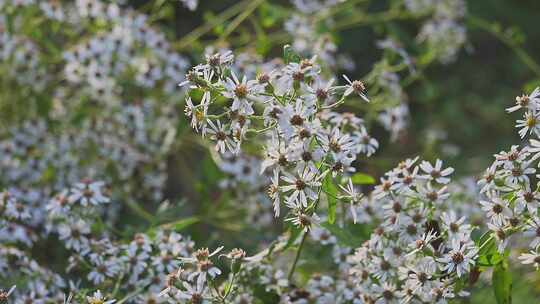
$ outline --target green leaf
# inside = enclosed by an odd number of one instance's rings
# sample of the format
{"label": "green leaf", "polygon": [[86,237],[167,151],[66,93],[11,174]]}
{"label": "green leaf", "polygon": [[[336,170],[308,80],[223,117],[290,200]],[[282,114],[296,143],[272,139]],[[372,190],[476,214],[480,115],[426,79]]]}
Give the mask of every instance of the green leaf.
{"label": "green leaf", "polygon": [[167,225],[171,229],[176,231],[180,231],[194,224],[199,222],[201,220],[197,217],[187,217],[189,218],[182,219],[174,222]]}
{"label": "green leaf", "polygon": [[287,44],[283,47],[283,51],[284,59],[285,63],[288,64],[292,62],[296,62],[297,63],[301,61],[301,57],[295,52],[294,51],[291,46]]}
{"label": "green leaf", "polygon": [[508,268],[508,264],[507,259],[501,263],[497,264],[494,268],[492,276],[492,281],[494,293],[498,304],[511,304],[511,295],[512,281],[511,274]]}
{"label": "green leaf", "polygon": [[361,173],[355,173],[351,178],[353,184],[361,184],[359,185],[366,184],[375,184],[375,179],[369,175]]}
{"label": "green leaf", "polygon": [[479,240],[476,241],[477,246],[481,248],[478,253],[477,262],[478,266],[491,267],[500,264],[503,260],[503,256],[499,253],[497,249],[497,245],[495,239],[492,234],[488,232],[481,236]]}
{"label": "green leaf", "polygon": [[264,36],[257,36],[256,50],[257,54],[262,55],[267,55],[271,48],[271,44],[269,40],[269,39]]}
{"label": "green leaf", "polygon": [[147,233],[152,236],[155,235],[156,231],[159,229],[166,229],[173,230],[177,232],[182,230],[200,221],[199,217],[191,216],[193,217],[189,217],[185,218],[172,222],[160,225],[158,227],[154,227],[150,229]]}
{"label": "green leaf", "polygon": [[536,78],[528,82],[524,85],[523,86],[523,91],[526,92],[530,93],[530,92],[534,91],[535,88],[539,86],[540,86],[540,78]]}
{"label": "green leaf", "polygon": [[265,28],[269,28],[276,25],[282,20],[286,19],[289,14],[288,13],[287,8],[271,3],[266,2],[261,5],[259,12],[259,18],[263,27]]}
{"label": "green leaf", "polygon": [[351,232],[344,228],[338,226],[338,225],[327,222],[322,222],[324,223],[319,224],[324,228],[330,231],[336,238],[340,244],[349,247],[356,248],[360,246],[363,240],[362,238],[352,234]]}
{"label": "green leaf", "polygon": [[337,189],[333,182],[331,174],[327,174],[323,182],[323,192],[326,193],[328,205],[328,222],[332,225],[335,221],[336,215],[337,193]]}

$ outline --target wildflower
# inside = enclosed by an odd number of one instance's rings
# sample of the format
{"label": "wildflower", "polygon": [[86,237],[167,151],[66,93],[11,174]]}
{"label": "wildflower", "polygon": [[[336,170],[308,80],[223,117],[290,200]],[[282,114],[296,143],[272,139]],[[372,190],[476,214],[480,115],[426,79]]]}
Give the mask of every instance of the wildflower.
{"label": "wildflower", "polygon": [[29,209],[27,205],[20,201],[14,200],[8,200],[5,209],[5,215],[16,220],[27,220],[31,218],[31,214]]}
{"label": "wildflower", "polygon": [[323,149],[327,152],[332,152],[338,154],[351,154],[355,144],[351,137],[347,134],[342,134],[338,128],[335,128],[331,130],[330,134],[323,136],[319,136],[319,140],[321,143]]}
{"label": "wildflower", "polygon": [[505,231],[505,227],[503,223],[498,222],[494,222],[492,223],[488,223],[487,225],[488,227],[493,233],[497,242],[497,248],[500,253],[503,253],[505,249],[508,244],[509,236]]}
{"label": "wildflower", "polygon": [[424,250],[426,248],[431,248],[431,242],[435,240],[437,237],[437,232],[433,231],[434,230],[430,230],[426,232],[425,232],[418,238],[413,242],[409,242],[409,247],[413,249],[408,255],[413,255],[420,251]]}
{"label": "wildflower", "polygon": [[510,113],[522,109],[526,109],[530,111],[532,111],[537,110],[540,100],[540,89],[538,86],[532,93],[528,95],[524,94],[522,96],[518,96],[515,98],[516,102],[516,105],[512,107],[506,109],[506,111]]}
{"label": "wildflower", "polygon": [[455,211],[452,210],[448,212],[443,212],[441,217],[443,224],[443,226],[448,233],[451,238],[457,237],[463,233],[467,233],[470,234],[471,230],[471,226],[465,223],[466,218],[464,217],[458,218]]}
{"label": "wildflower", "polygon": [[422,299],[428,298],[427,295],[432,287],[433,275],[436,275],[437,266],[434,259],[431,257],[424,257],[418,261],[415,265],[411,266],[408,271],[407,283],[408,283],[407,287],[411,288],[413,292],[417,295]]}
{"label": "wildflower", "polygon": [[537,216],[533,216],[528,222],[526,226],[524,227],[525,235],[534,237],[530,244],[530,248],[535,249],[540,245],[540,220]]}
{"label": "wildflower", "polygon": [[379,279],[383,282],[392,277],[395,273],[396,269],[395,270],[395,265],[396,261],[387,260],[382,257],[375,256],[373,259],[372,268],[373,276],[378,279]]}
{"label": "wildflower", "polygon": [[180,0],[181,3],[187,8],[192,11],[195,11],[197,7],[198,3],[198,0]]}
{"label": "wildflower", "polygon": [[279,126],[285,138],[288,139],[292,138],[295,133],[295,130],[299,129],[301,130],[306,124],[313,113],[313,109],[304,104],[304,101],[301,99],[297,99],[294,104],[294,108],[290,103],[283,109],[283,113],[279,117]]}
{"label": "wildflower", "polygon": [[394,141],[398,138],[399,135],[403,133],[407,126],[407,120],[409,116],[409,108],[405,103],[401,103],[399,106],[385,110],[380,113],[378,117],[378,121],[383,125],[386,130],[390,131],[391,135],[391,140]]}
{"label": "wildflower", "polygon": [[306,167],[302,170],[298,170],[296,176],[289,173],[285,172],[281,179],[289,185],[281,186],[281,191],[286,192],[292,192],[287,196],[286,201],[289,205],[298,207],[303,206],[305,209],[308,205],[308,200],[314,200],[317,198],[317,194],[312,188],[321,186],[320,177],[317,177],[317,172],[310,167]]}
{"label": "wildflower", "polygon": [[439,189],[433,189],[430,183],[429,182],[426,186],[420,187],[419,188],[419,196],[423,201],[428,202],[434,204],[439,204],[443,201],[448,198],[450,194],[447,191],[448,187],[444,186]]}
{"label": "wildflower", "polygon": [[217,120],[215,124],[212,120],[208,120],[208,124],[211,126],[208,132],[211,136],[212,140],[216,141],[215,150],[222,154],[228,151],[235,153],[238,151],[236,144],[232,138],[230,131],[226,126],[222,124],[220,120]]}
{"label": "wildflower", "polygon": [[538,114],[535,112],[526,112],[524,115],[524,119],[516,121],[516,128],[521,128],[518,133],[519,133],[520,137],[523,138],[528,134],[526,133],[533,134],[533,132],[536,136],[540,136],[540,124]]}
{"label": "wildflower", "polygon": [[357,148],[359,153],[363,153],[367,155],[368,157],[372,155],[378,149],[379,145],[379,144],[376,139],[369,136],[365,128],[366,127],[361,126],[360,131],[355,132],[354,135],[356,136]]}
{"label": "wildflower", "polygon": [[494,195],[492,195],[491,201],[480,201],[480,203],[483,207],[481,209],[487,212],[487,217],[491,219],[495,223],[505,223],[511,215],[511,211],[508,207],[507,203],[502,200]]}
{"label": "wildflower", "polygon": [[89,242],[87,237],[90,232],[90,228],[86,222],[81,219],[65,224],[61,224],[58,229],[59,237],[62,240],[64,240],[65,244],[68,249],[72,249],[78,252],[80,252],[88,246]]}
{"label": "wildflower", "polygon": [[100,290],[98,290],[94,292],[92,296],[88,296],[86,297],[89,304],[112,304],[116,302],[116,300],[106,300],[106,299],[102,294]]}
{"label": "wildflower", "polygon": [[428,161],[424,161],[420,164],[420,168],[427,174],[421,176],[424,178],[435,181],[441,184],[446,184],[451,180],[447,176],[453,173],[454,169],[450,167],[446,168],[447,169],[442,169],[442,160],[437,159],[433,167]]}
{"label": "wildflower", "polygon": [[310,231],[310,236],[311,236],[313,240],[318,242],[322,245],[327,245],[336,243],[337,240],[336,240],[335,236],[331,235],[326,229],[319,227],[313,227]]}
{"label": "wildflower", "polygon": [[468,244],[461,244],[460,240],[455,239],[452,241],[452,245],[451,249],[444,257],[437,259],[438,262],[444,264],[442,270],[450,273],[456,271],[459,278],[466,272],[468,272],[471,266],[474,266],[475,262],[474,260],[477,254],[477,249],[471,249]]}
{"label": "wildflower", "polygon": [[338,186],[344,191],[346,195],[343,197],[350,200],[350,210],[352,214],[353,218],[353,222],[356,224],[357,220],[357,216],[356,211],[354,205],[358,203],[360,200],[362,196],[362,194],[357,192],[354,187],[352,181],[353,180],[349,178],[346,188],[341,185]]}
{"label": "wildflower", "polygon": [[517,258],[522,261],[520,262],[523,264],[533,264],[537,271],[539,269],[540,265],[540,254],[534,250],[531,250],[530,253],[523,253]]}
{"label": "wildflower", "polygon": [[294,225],[306,232],[310,231],[314,225],[318,225],[321,221],[320,217],[316,214],[308,215],[303,213],[299,211],[296,211],[287,218],[286,217],[286,221],[289,221]]}
{"label": "wildflower", "polygon": [[219,268],[215,267],[210,258],[215,255],[219,253],[224,247],[219,247],[211,253],[209,252],[208,248],[203,248],[198,250],[193,253],[192,257],[188,258],[181,257],[180,260],[183,263],[187,263],[192,264],[196,266],[196,270],[191,273],[188,277],[190,281],[197,277],[197,286],[202,286],[206,281],[208,277],[213,278],[222,273]]}
{"label": "wildflower", "polygon": [[205,132],[203,131],[207,122],[206,116],[207,116],[208,105],[211,97],[210,92],[205,92],[202,97],[199,105],[195,106],[193,104],[191,97],[189,96],[186,97],[186,101],[185,112],[186,116],[191,117],[191,122],[190,124],[193,129],[202,131],[203,135]]}
{"label": "wildflower", "polygon": [[107,197],[102,194],[102,189],[105,185],[104,182],[99,181],[93,182],[89,180],[86,180],[82,182],[75,185],[75,187],[71,189],[72,194],[68,197],[71,202],[77,202],[83,206],[87,206],[88,204],[95,205],[99,205],[111,201]]}
{"label": "wildflower", "polygon": [[480,192],[483,193],[487,192],[491,190],[495,190],[496,186],[495,181],[497,169],[497,167],[493,165],[486,169],[486,170],[484,174],[481,179],[479,179],[477,183],[481,188]]}
{"label": "wildflower", "polygon": [[316,77],[314,82],[310,85],[306,85],[306,90],[309,94],[307,100],[308,104],[312,105],[318,103],[322,104],[326,103],[331,96],[333,92],[333,86],[334,78],[330,79],[326,84],[320,77]]}
{"label": "wildflower", "polygon": [[232,51],[228,50],[228,51],[221,53],[217,53],[209,55],[209,54],[205,55],[207,64],[208,67],[212,67],[212,68],[224,66],[229,65],[233,62],[234,58]]}
{"label": "wildflower", "polygon": [[0,303],[7,303],[7,301],[10,296],[14,291],[16,288],[16,286],[14,284],[7,292],[3,290],[0,289]]}
{"label": "wildflower", "polygon": [[278,166],[278,168],[286,168],[291,162],[291,147],[287,145],[284,141],[279,139],[274,133],[267,147],[266,156],[261,165],[261,173],[270,167]]}
{"label": "wildflower", "polygon": [[399,295],[396,291],[396,287],[394,284],[387,282],[383,282],[382,285],[376,285],[373,287],[373,291],[378,297],[377,301],[374,303],[383,304],[399,303]]}
{"label": "wildflower", "polygon": [[250,115],[254,113],[250,100],[255,100],[255,95],[261,88],[256,80],[247,81],[247,78],[244,76],[241,81],[237,78],[234,72],[232,72],[232,78],[228,78],[224,84],[226,91],[223,92],[223,96],[233,99],[233,103],[231,107],[231,111],[237,111],[242,114],[246,115]]}
{"label": "wildflower", "polygon": [[178,292],[178,297],[181,299],[189,301],[192,303],[203,303],[203,299],[204,299],[207,288],[205,285],[199,283],[194,286],[184,281],[183,284],[184,289],[185,287],[185,291],[183,290]]}
{"label": "wildflower", "polygon": [[536,214],[538,208],[540,203],[540,194],[536,191],[531,191],[528,186],[524,189],[522,189],[517,192],[516,205],[516,210],[519,214],[525,209],[531,214]]}
{"label": "wildflower", "polygon": [[270,185],[268,190],[268,194],[272,200],[274,212],[275,217],[279,217],[280,213],[280,205],[279,184],[279,171],[276,169],[273,170],[273,175],[271,178],[271,185]]}
{"label": "wildflower", "polygon": [[88,280],[97,285],[102,283],[108,278],[112,278],[117,275],[121,268],[118,263],[119,261],[114,258],[104,259],[101,255],[93,261],[94,266],[92,270],[87,275]]}
{"label": "wildflower", "polygon": [[344,79],[346,80],[348,84],[346,87],[345,93],[344,94],[345,96],[349,96],[353,92],[359,96],[364,100],[369,103],[369,100],[366,94],[366,88],[363,82],[359,80],[356,80],[352,81],[345,75],[343,75]]}
{"label": "wildflower", "polygon": [[49,203],[46,208],[50,213],[52,215],[65,215],[70,211],[71,205],[69,198],[69,191],[64,189],[61,193],[57,194],[54,198],[49,201]]}

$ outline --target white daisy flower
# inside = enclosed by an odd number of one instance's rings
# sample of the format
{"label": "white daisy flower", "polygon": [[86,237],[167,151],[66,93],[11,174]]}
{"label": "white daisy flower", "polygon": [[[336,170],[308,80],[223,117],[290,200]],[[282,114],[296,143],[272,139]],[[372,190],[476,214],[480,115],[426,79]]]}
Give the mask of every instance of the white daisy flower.
{"label": "white daisy flower", "polygon": [[529,111],[533,111],[537,109],[539,105],[540,99],[540,89],[538,86],[532,93],[528,95],[524,94],[521,96],[517,96],[515,99],[517,104],[505,110],[509,113],[514,112],[521,109],[525,109]]}
{"label": "white daisy flower", "polygon": [[362,81],[358,80],[351,81],[346,75],[343,75],[343,78],[347,81],[348,85],[345,86],[346,88],[344,95],[344,96],[348,96],[353,93],[354,93],[361,97],[364,101],[369,102],[369,98],[367,96],[367,91],[365,85]]}
{"label": "white daisy flower", "polygon": [[533,250],[532,250],[528,253],[522,253],[518,258],[521,262],[523,264],[533,264],[537,271],[540,267],[540,253],[537,252]]}
{"label": "white daisy flower", "polygon": [[295,208],[299,208],[303,206],[305,209],[308,205],[308,200],[314,200],[317,198],[317,194],[313,188],[321,186],[320,179],[322,177],[317,177],[318,172],[310,167],[306,167],[302,170],[298,170],[296,175],[285,172],[281,179],[287,183],[288,185],[280,187],[281,191],[286,192],[290,192],[286,200],[287,204]]}
{"label": "white daisy flower", "polygon": [[447,169],[442,169],[442,161],[439,159],[437,159],[434,166],[430,163],[426,161],[421,161],[420,168],[427,174],[421,176],[426,179],[435,181],[441,184],[446,184],[451,180],[447,177],[455,171],[452,167],[445,168]]}
{"label": "white daisy flower", "polygon": [[86,297],[89,304],[112,304],[116,302],[116,300],[106,300],[106,299],[102,294],[100,290],[98,290],[94,292],[92,296],[88,296]]}
{"label": "white daisy flower", "polygon": [[471,266],[474,266],[475,262],[474,260],[477,255],[477,249],[473,248],[470,248],[468,244],[462,244],[458,239],[452,239],[452,245],[451,250],[441,258],[437,259],[438,262],[443,264],[441,269],[450,273],[456,271],[458,277],[460,277],[467,272],[468,272]]}

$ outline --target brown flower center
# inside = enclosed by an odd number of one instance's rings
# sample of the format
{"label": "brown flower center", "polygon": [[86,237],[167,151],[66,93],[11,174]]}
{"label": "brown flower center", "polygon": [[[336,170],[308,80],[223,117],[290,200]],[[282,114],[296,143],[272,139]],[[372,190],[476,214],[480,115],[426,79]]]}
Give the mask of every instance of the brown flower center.
{"label": "brown flower center", "polygon": [[451,255],[451,258],[454,264],[460,264],[464,262],[464,257],[462,253],[460,252],[456,252]]}
{"label": "brown flower center", "polygon": [[238,84],[234,90],[235,95],[239,98],[244,98],[246,97],[248,93],[248,89],[246,85],[242,84]]}
{"label": "brown flower center", "polygon": [[292,125],[299,126],[303,125],[304,121],[304,119],[300,116],[296,114],[291,117],[290,122]]}

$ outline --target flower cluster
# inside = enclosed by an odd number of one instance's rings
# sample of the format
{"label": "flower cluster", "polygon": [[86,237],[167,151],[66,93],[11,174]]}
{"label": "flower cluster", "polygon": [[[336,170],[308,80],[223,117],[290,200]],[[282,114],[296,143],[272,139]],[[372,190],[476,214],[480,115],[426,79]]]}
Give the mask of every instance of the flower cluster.
{"label": "flower cluster", "polygon": [[[179,257],[188,257],[194,250],[194,244],[190,239],[172,231],[158,230],[148,234],[138,233],[130,243],[124,244],[115,240],[115,236],[109,235],[107,219],[102,216],[110,216],[115,205],[102,208],[105,204],[110,205],[110,199],[106,194],[104,183],[87,180],[57,194],[49,203],[46,208],[48,216],[44,225],[45,231],[37,230],[44,228],[32,226],[34,216],[25,205],[18,202],[16,197],[6,191],[2,195],[0,207],[2,218],[2,238],[5,243],[0,248],[3,252],[0,265],[11,278],[22,277],[32,274],[35,280],[16,290],[15,295],[17,299],[61,299],[66,288],[74,292],[78,292],[78,283],[69,281],[45,268],[41,268],[38,263],[29,259],[24,253],[10,246],[24,239],[21,235],[25,231],[34,237],[56,236],[70,253],[67,259],[66,273],[74,273],[94,286],[115,282],[126,289],[145,289],[136,294],[137,303],[157,299],[157,294],[166,280],[166,275],[180,265]],[[93,298],[102,300],[101,295],[94,294]],[[89,303],[103,303],[93,301],[89,298]]]}
{"label": "flower cluster", "polygon": [[[124,189],[118,188],[116,195],[139,191],[138,198],[149,195],[156,200],[163,198],[163,185],[165,178],[165,159],[176,133],[177,119],[175,104],[176,84],[183,80],[188,63],[186,58],[173,51],[164,34],[149,25],[148,16],[114,3],[95,1],[76,1],[72,3],[22,1],[6,1],[1,8],[3,15],[11,18],[0,18],[3,43],[2,60],[8,72],[7,82],[14,83],[13,98],[21,98],[21,107],[41,108],[33,104],[49,104],[46,119],[40,111],[25,111],[18,108],[13,109],[19,117],[13,117],[14,126],[0,132],[2,151],[2,169],[11,173],[1,179],[5,184],[15,188],[12,192],[45,192],[33,201],[48,201],[48,193],[56,192],[86,177],[112,182],[119,179],[124,182]],[[25,25],[34,18],[39,18],[50,37],[31,35]],[[50,40],[61,41],[56,45],[50,45]],[[45,97],[41,95],[43,91],[52,92]]]}
{"label": "flower cluster", "polygon": [[[317,19],[313,12],[316,11],[320,13],[327,11],[338,2],[334,0],[326,1],[294,1],[295,5],[299,10],[287,20],[284,25],[285,31],[293,37],[292,48],[300,54],[307,57],[312,56],[317,56],[330,68],[340,68],[346,70],[353,70],[355,66],[355,62],[347,54],[338,53],[338,46],[334,41],[330,33],[326,32],[321,32],[317,30]],[[327,24],[332,24],[332,18],[325,18]]]}
{"label": "flower cluster", "polygon": [[215,264],[215,257],[224,247],[219,247],[211,253],[208,248],[202,248],[194,251],[191,257],[186,257],[180,258],[182,265],[170,273],[167,277],[165,288],[160,292],[159,296],[168,300],[169,303],[204,303],[208,301],[220,303],[227,303],[229,297],[235,298],[235,302],[247,295],[238,293],[236,289],[235,280],[237,276],[241,271],[243,266],[248,262],[260,261],[252,257],[247,257],[244,250],[237,248],[233,249],[227,254],[219,255],[230,261],[230,265],[229,280],[220,286],[217,278],[222,272]]}
{"label": "flower cluster", "polygon": [[349,262],[353,265],[350,271],[359,286],[360,297],[367,303],[444,303],[457,295],[463,294],[458,288],[456,282],[465,277],[468,273],[473,271],[478,250],[471,238],[472,226],[466,223],[465,217],[458,217],[452,209],[444,211],[447,206],[446,201],[450,196],[447,185],[450,181],[449,175],[453,173],[453,168],[443,168],[442,161],[438,160],[433,165],[425,160],[418,164],[418,158],[405,160],[396,168],[386,174],[372,194],[382,210],[382,222],[374,231],[369,239],[349,257]]}
{"label": "flower cluster", "polygon": [[272,199],[269,197],[267,192],[268,186],[271,182],[271,176],[270,172],[260,174],[263,161],[261,158],[243,153],[234,154],[228,153],[220,155],[216,153],[215,160],[218,167],[225,175],[219,184],[220,188],[224,190],[229,189],[236,189],[232,194],[237,201],[240,202],[239,207],[244,210],[246,214],[245,221],[250,225],[257,228],[261,228],[261,233],[268,232],[268,228],[274,223]]}
{"label": "flower cluster", "polygon": [[467,37],[466,30],[463,21],[466,11],[465,1],[461,0],[426,1],[424,0],[405,0],[404,2],[406,7],[411,13],[424,15],[428,13],[431,17],[423,24],[417,37],[418,42],[425,42],[430,49],[434,51],[439,60],[443,63],[449,63],[455,60],[460,49],[465,45]]}
{"label": "flower cluster", "polygon": [[[288,220],[304,228],[309,228],[311,221],[316,218],[315,208],[318,204],[323,180],[326,176],[346,176],[355,171],[353,164],[359,153],[369,156],[375,152],[378,146],[377,141],[370,137],[361,119],[350,113],[339,113],[332,110],[345,102],[346,98],[355,95],[365,102],[369,102],[365,85],[359,80],[351,81],[345,75],[346,85],[335,86],[333,79],[325,80],[315,57],[292,62],[269,71],[260,71],[256,79],[239,78],[229,67],[233,60],[233,55],[228,52],[208,56],[206,63],[194,67],[187,76],[188,81],[181,85],[189,85],[192,93],[187,97],[185,111],[194,129],[215,142],[215,150],[222,154],[229,153],[238,154],[243,145],[262,144],[265,151],[264,159],[261,165],[261,172],[271,172],[271,184],[268,192],[273,202],[275,215],[279,217],[282,201],[292,212]],[[201,97],[199,103],[194,103],[191,96],[197,91]],[[231,102],[224,109],[222,102]]]}
{"label": "flower cluster", "polygon": [[[245,12],[241,3],[231,6],[185,37],[174,37],[175,32],[160,28],[177,12],[172,5],[195,11],[199,0],[152,1],[133,9],[127,1],[76,0],[67,1],[0,0],[0,61],[4,99],[17,101],[1,103],[6,127],[0,130],[0,259],[0,303],[78,303],[101,304],[126,303],[444,303],[468,294],[462,288],[467,277],[473,279],[488,266],[503,267],[510,235],[523,232],[530,250],[519,259],[540,268],[540,227],[537,161],[540,157],[540,140],[532,139],[526,147],[513,146],[509,152],[501,152],[475,188],[468,180],[451,184],[452,169],[438,159],[433,163],[409,158],[384,176],[377,187],[369,175],[357,171],[379,148],[379,142],[371,136],[375,121],[390,133],[390,142],[402,139],[410,118],[406,89],[435,58],[445,63],[454,59],[466,41],[464,0],[408,0],[393,2],[388,10],[368,12],[365,1],[317,0],[290,0],[291,12],[271,1],[251,1]],[[376,32],[386,36],[375,44],[384,54],[360,80],[336,76],[336,71],[354,69],[354,60],[338,51],[339,31],[358,23],[370,24],[385,21]],[[181,129],[189,126],[212,143],[210,155],[195,155],[212,174],[209,184],[182,184],[182,190],[170,195],[165,186],[178,182],[172,158],[192,141],[205,148],[208,143]],[[516,121],[520,136],[539,136],[540,88],[518,98],[508,112],[525,110],[524,119]],[[421,19],[418,61],[395,36],[394,22],[408,17]],[[257,245],[240,238],[237,246],[257,248],[259,253],[249,258],[242,248],[223,253],[225,238],[221,227],[236,228],[244,225],[257,234]],[[251,25],[261,40],[260,49],[232,53],[250,37]],[[266,58],[281,37],[291,37],[282,59]],[[488,232],[478,239],[475,232],[480,208],[488,215]],[[197,251],[188,230],[209,233],[204,245]],[[204,55],[204,62],[193,67],[185,54],[177,52],[190,46],[190,55]],[[175,199],[185,194],[196,202],[196,208],[185,208]],[[220,35],[216,44],[206,45],[206,37]],[[428,141],[441,133],[429,129]],[[284,32],[279,32],[276,22],[282,22]],[[270,28],[277,33],[258,35]],[[183,107],[188,120],[179,117]],[[243,29],[244,19],[253,23]],[[372,165],[365,172],[377,172]],[[283,227],[287,231],[276,238]]]}
{"label": "flower cluster", "polygon": [[489,221],[487,225],[491,233],[491,238],[495,239],[498,251],[502,254],[507,248],[512,235],[519,234],[521,243],[525,243],[531,251],[523,254],[519,257],[523,264],[533,264],[537,269],[540,265],[540,255],[539,251],[540,239],[540,221],[538,210],[540,203],[540,193],[538,193],[537,169],[540,156],[540,142],[536,139],[539,135],[536,120],[540,92],[540,88],[536,88],[531,94],[516,97],[516,105],[507,109],[508,113],[520,110],[525,112],[523,120],[518,120],[516,126],[519,130],[519,134],[522,139],[528,135],[532,137],[528,143],[521,147],[517,145],[512,146],[509,151],[503,151],[495,155],[495,160],[478,182],[483,197],[480,203],[483,210]]}

